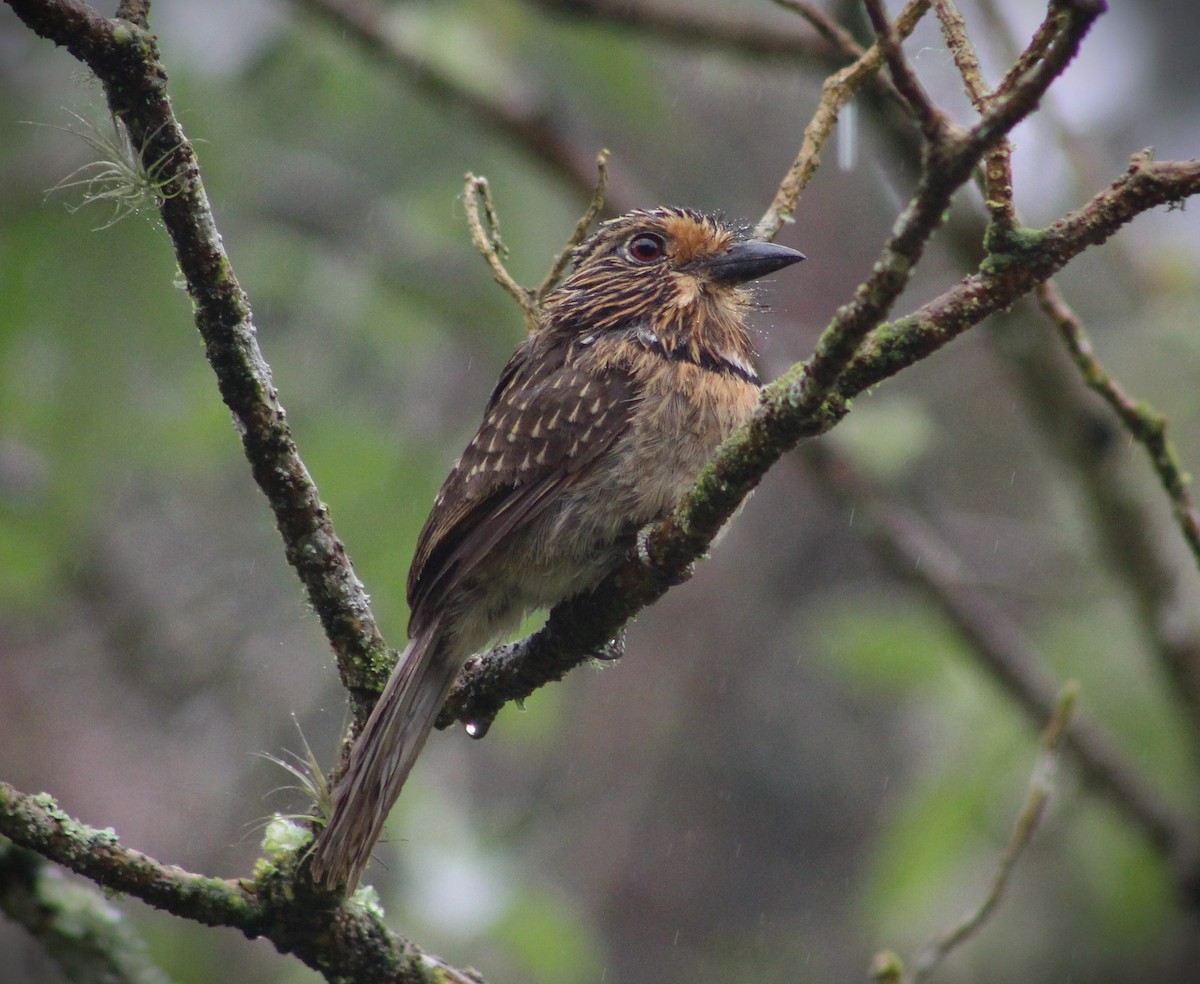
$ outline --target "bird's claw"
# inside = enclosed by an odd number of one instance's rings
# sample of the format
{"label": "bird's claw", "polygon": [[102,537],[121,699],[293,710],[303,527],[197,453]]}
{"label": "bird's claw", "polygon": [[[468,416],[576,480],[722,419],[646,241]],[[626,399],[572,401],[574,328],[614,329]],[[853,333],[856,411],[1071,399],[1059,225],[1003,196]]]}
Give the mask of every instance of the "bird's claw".
{"label": "bird's claw", "polygon": [[669,587],[676,587],[688,581],[695,574],[696,564],[693,560],[678,572],[670,575],[665,574],[653,559],[650,548],[650,540],[653,530],[653,526],[648,526],[639,530],[636,536],[636,557],[642,565],[662,578]]}

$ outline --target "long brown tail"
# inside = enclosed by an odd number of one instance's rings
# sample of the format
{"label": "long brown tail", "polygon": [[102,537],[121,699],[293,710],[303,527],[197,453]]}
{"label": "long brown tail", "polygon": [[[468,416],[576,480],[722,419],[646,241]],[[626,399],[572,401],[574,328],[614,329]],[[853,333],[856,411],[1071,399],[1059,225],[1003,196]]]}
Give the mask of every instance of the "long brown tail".
{"label": "long brown tail", "polygon": [[352,747],[348,769],[333,791],[331,814],[315,848],[311,870],[314,880],[331,888],[344,885],[346,894],[354,891],[389,814],[419,754],[460,668],[456,659],[439,642],[441,634],[435,627],[411,640],[400,659],[370,717]]}

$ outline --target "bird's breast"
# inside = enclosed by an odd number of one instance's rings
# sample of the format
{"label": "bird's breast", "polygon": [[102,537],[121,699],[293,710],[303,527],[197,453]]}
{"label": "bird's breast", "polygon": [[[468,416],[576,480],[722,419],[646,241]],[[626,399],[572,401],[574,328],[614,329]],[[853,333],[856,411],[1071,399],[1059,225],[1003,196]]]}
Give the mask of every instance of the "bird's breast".
{"label": "bird's breast", "polygon": [[625,453],[618,456],[618,480],[633,488],[638,511],[647,523],[668,513],[692,484],[716,448],[754,411],[759,387],[734,373],[709,369],[687,362],[666,362],[645,380],[638,396],[639,408],[633,418],[633,426],[625,439]]}

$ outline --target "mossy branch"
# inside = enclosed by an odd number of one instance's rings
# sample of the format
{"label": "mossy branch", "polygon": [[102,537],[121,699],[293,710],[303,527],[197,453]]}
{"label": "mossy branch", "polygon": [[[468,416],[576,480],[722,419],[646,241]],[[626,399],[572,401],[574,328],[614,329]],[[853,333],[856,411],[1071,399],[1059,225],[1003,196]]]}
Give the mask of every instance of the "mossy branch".
{"label": "mossy branch", "polygon": [[1036,294],[1039,305],[1057,328],[1086,384],[1108,403],[1132,437],[1143,447],[1160,482],[1172,505],[1173,515],[1196,563],[1200,568],[1200,516],[1189,488],[1190,478],[1181,467],[1176,449],[1167,435],[1168,422],[1165,416],[1146,403],[1129,396],[1099,360],[1081,322],[1051,281],[1039,285]]}
{"label": "mossy branch", "polygon": [[397,984],[481,984],[477,975],[456,969],[390,932],[382,923],[380,908],[362,893],[342,902],[305,887],[307,881],[294,878],[298,854],[287,851],[259,864],[254,880],[233,880],[208,877],[165,864],[121,844],[114,831],[94,829],[69,816],[46,794],[28,795],[0,781],[0,833],[15,843],[104,886],[106,891],[128,894],[166,912],[206,925],[235,928],[251,939],[266,937],[282,952],[293,954],[331,981],[375,982]]}

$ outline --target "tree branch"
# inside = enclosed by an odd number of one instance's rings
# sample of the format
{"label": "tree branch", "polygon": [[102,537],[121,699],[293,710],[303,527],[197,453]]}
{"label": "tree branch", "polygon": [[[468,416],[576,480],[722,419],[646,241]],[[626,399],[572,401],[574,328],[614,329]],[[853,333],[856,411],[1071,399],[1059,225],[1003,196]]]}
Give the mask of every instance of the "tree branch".
{"label": "tree branch", "polygon": [[42,943],[46,954],[59,965],[65,977],[72,981],[102,981],[108,984],[171,984],[167,976],[148,958],[145,942],[133,932],[128,923],[96,888],[63,879],[61,871],[36,853],[0,837],[0,911]]}
{"label": "tree branch", "polygon": [[[878,43],[864,52],[847,36],[835,34],[844,46],[845,53],[854,59],[851,63],[828,77],[823,84],[820,102],[804,132],[801,147],[795,160],[781,182],[771,204],[754,229],[754,238],[773,240],[784,224],[793,220],[800,196],[819,166],[821,153],[838,121],[841,111],[860,88],[872,81],[878,81],[877,71],[885,63],[882,49]],[[929,0],[910,0],[898,18],[894,33],[902,40],[910,34],[929,7]]]}
{"label": "tree branch", "polygon": [[[976,109],[981,112],[985,111],[992,95],[987,89],[978,58],[967,34],[964,21],[952,0],[933,0],[944,38],[964,81],[964,86]],[[984,155],[982,176],[985,205],[990,213],[990,221],[1001,230],[1011,230],[1016,223],[1013,195],[1013,186],[1010,141],[1005,137]]]}
{"label": "tree branch", "polygon": [[[1037,300],[1043,311],[1059,331],[1086,384],[1109,404],[1133,438],[1142,445],[1171,503],[1177,525],[1196,562],[1200,567],[1200,521],[1174,446],[1167,436],[1167,418],[1148,405],[1129,396],[1099,361],[1080,320],[1064,299],[1052,280],[1037,287]],[[1189,690],[1200,692],[1194,684]]]}
{"label": "tree branch", "polygon": [[26,795],[0,781],[0,832],[14,843],[100,884],[108,891],[131,895],[157,908],[204,925],[231,927],[252,939],[266,937],[283,953],[291,953],[331,981],[380,982],[403,984],[482,984],[476,975],[456,969],[385,929],[377,903],[357,901],[363,893],[339,903],[327,894],[320,894],[295,879],[296,854],[286,852],[259,864],[255,881],[218,879],[188,872],[121,845],[114,831],[93,829],[66,815],[48,795]]}
{"label": "tree branch", "polygon": [[267,364],[259,348],[250,304],[235,276],[214,221],[194,152],[173,112],[154,37],[132,23],[104,18],[78,0],[5,0],[37,34],[62,45],[87,64],[103,83],[111,112],[123,122],[144,163],[171,177],[158,189],[159,209],[194,306],[194,318],[224,401],[231,411],[256,482],[266,495],[285,545],[286,558],[300,577],[338,657],[339,670],[361,717],[386,679],[394,658],[386,650],[366,595],[296,447]]}

